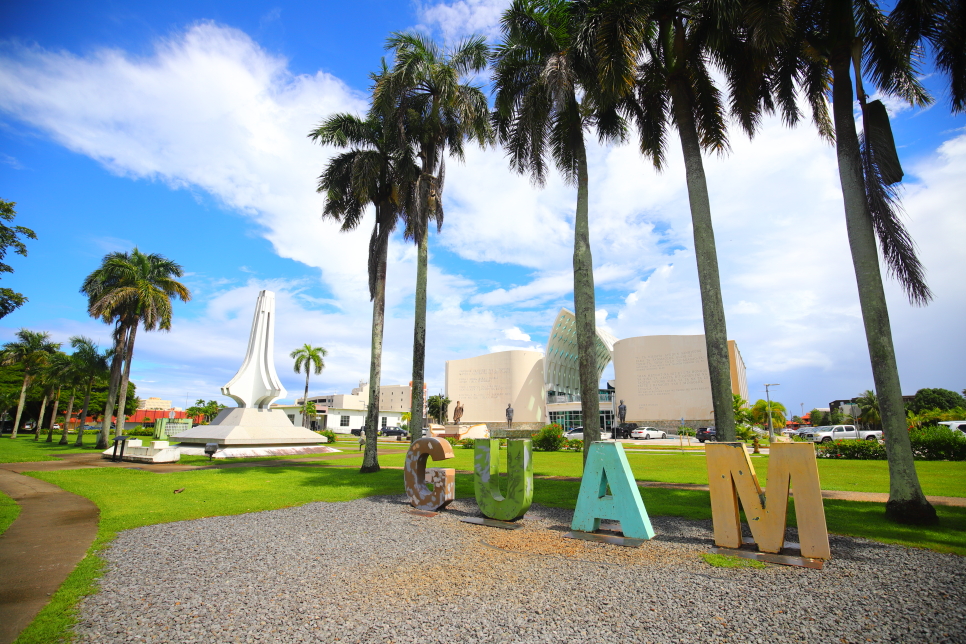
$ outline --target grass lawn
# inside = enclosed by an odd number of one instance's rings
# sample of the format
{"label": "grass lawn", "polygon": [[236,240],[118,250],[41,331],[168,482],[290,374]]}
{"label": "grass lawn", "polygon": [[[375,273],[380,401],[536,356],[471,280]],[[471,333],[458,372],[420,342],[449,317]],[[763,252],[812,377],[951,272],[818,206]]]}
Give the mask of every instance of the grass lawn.
{"label": "grass lawn", "polygon": [[5,531],[13,522],[20,513],[20,506],[10,497],[0,491],[0,535],[2,535]]}
{"label": "grass lawn", "polygon": [[68,436],[69,445],[58,445],[59,434],[55,433],[52,443],[45,443],[46,434],[43,434],[39,441],[35,441],[33,435],[22,435],[13,440],[6,436],[0,437],[0,463],[44,461],[55,460],[61,454],[91,453],[99,451],[93,448],[96,440],[95,432],[85,433],[85,447],[76,448],[73,444],[76,439],[76,434]]}
{"label": "grass lawn", "polygon": [[[400,470],[384,470],[375,474],[360,475],[357,471],[361,456],[356,459],[321,461],[315,466],[246,467],[161,474],[139,470],[107,468],[34,473],[30,474],[92,500],[102,511],[98,535],[91,551],[18,640],[19,644],[59,641],[74,622],[77,600],[93,591],[104,563],[96,553],[110,542],[120,530],[161,523],[282,508],[317,501],[347,501],[373,495],[402,494],[404,477]],[[826,514],[830,532],[966,555],[966,508],[936,507],[942,522],[937,528],[921,529],[898,526],[885,522],[883,504],[825,500]],[[702,491],[647,488],[640,490],[649,513],[654,516],[679,516],[692,519],[711,519],[709,494]],[[533,501],[546,505],[573,509],[580,481],[536,480]],[[664,458],[678,459],[676,477],[694,479],[704,461],[688,455],[649,455],[632,462],[639,477],[665,462]],[[535,471],[568,475],[579,467],[579,454],[538,453]],[[473,497],[473,477],[467,473],[457,475],[457,497]],[[471,450],[456,450],[459,468],[471,462]],[[325,526],[315,526],[319,537],[325,537]],[[379,459],[386,465],[398,455],[392,455]],[[795,525],[794,512],[790,509],[789,524]],[[675,469],[669,465],[656,468],[660,471]],[[185,488],[183,493],[173,494],[174,489]]]}

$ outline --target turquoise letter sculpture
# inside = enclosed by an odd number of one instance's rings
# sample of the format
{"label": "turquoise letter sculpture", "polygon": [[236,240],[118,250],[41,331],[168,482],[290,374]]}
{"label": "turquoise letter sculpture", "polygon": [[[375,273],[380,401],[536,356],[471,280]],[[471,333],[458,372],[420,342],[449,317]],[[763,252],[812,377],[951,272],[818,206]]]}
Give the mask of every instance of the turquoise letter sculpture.
{"label": "turquoise letter sculpture", "polygon": [[476,500],[481,511],[486,517],[504,521],[513,521],[524,516],[532,502],[533,488],[532,442],[528,439],[514,439],[508,441],[507,454],[507,467],[508,481],[506,498],[501,494],[499,480],[499,439],[476,439],[475,444],[474,468],[475,472],[474,483]]}
{"label": "turquoise letter sculpture", "polygon": [[[601,519],[619,521],[625,538],[650,539],[655,535],[625,454],[622,443],[594,442],[590,446],[571,527],[573,531],[594,532],[599,529]],[[609,484],[612,496],[605,496]]]}

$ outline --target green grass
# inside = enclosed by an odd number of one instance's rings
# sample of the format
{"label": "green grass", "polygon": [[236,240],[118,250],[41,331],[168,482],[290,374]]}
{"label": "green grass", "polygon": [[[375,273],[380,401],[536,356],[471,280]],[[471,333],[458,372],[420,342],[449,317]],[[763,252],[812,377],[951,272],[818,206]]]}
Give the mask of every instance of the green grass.
{"label": "green grass", "polygon": [[707,553],[702,553],[701,556],[704,561],[713,567],[726,568],[747,568],[762,569],[767,566],[759,561],[735,556]]}
{"label": "green grass", "polygon": [[59,435],[56,431],[52,443],[45,443],[46,434],[43,434],[39,441],[35,441],[33,435],[19,436],[15,439],[11,439],[7,436],[0,437],[0,463],[27,462],[58,460],[57,457],[64,454],[91,453],[99,451],[93,447],[96,439],[93,431],[85,433],[85,446],[78,448],[73,446],[76,435],[68,437],[69,445],[58,445]]}
{"label": "green grass", "polygon": [[2,535],[18,516],[20,512],[20,506],[10,497],[0,491],[0,535]]}

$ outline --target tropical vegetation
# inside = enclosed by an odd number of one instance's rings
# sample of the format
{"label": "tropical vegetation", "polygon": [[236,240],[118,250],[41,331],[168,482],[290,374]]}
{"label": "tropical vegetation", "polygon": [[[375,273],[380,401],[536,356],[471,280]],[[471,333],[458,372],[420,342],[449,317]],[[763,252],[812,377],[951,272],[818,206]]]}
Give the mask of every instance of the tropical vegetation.
{"label": "tropical vegetation", "polygon": [[[4,223],[0,223],[0,273],[13,273],[13,268],[3,261],[8,251],[11,247],[16,254],[27,257],[27,247],[21,238],[37,240],[36,235],[33,230],[22,226],[8,226]],[[23,295],[8,288],[0,288],[0,318],[4,317],[26,303],[28,298]],[[15,206],[17,202],[8,202],[0,199],[0,221],[12,222],[16,216]]]}
{"label": "tropical vegetation", "polygon": [[448,417],[448,412],[449,406],[452,402],[449,398],[442,394],[429,396],[427,400],[427,413],[429,417],[434,419],[439,424],[446,424]]}
{"label": "tropical vegetation", "polygon": [[300,348],[293,350],[289,356],[294,359],[294,373],[300,373],[304,369],[306,375],[304,393],[302,400],[303,406],[302,422],[304,427],[308,426],[309,417],[307,413],[311,404],[311,417],[315,418],[315,406],[308,401],[309,382],[310,372],[320,375],[325,366],[324,359],[328,351],[322,347],[315,347],[307,343]]}
{"label": "tropical vegetation", "polygon": [[29,330],[22,328],[16,334],[16,340],[6,343],[0,351],[0,363],[7,365],[18,364],[22,366],[23,372],[23,379],[15,417],[11,434],[11,438],[16,438],[25,406],[27,390],[34,378],[38,376],[49,363],[52,357],[60,349],[60,344],[51,341],[49,333]]}

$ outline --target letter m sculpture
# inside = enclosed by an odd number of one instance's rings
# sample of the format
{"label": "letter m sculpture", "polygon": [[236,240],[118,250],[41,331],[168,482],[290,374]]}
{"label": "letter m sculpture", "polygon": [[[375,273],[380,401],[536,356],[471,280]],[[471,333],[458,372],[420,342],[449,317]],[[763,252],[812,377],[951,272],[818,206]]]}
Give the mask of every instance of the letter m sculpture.
{"label": "letter m sculpture", "polygon": [[750,529],[760,551],[768,553],[779,553],[784,544],[790,483],[794,488],[795,507],[802,557],[827,559],[831,557],[814,447],[812,443],[772,443],[769,455],[767,497],[760,485],[749,456],[743,443],[706,443],[706,450],[715,544],[719,547],[738,548],[742,545],[742,538],[739,511],[739,500],[744,510]]}

